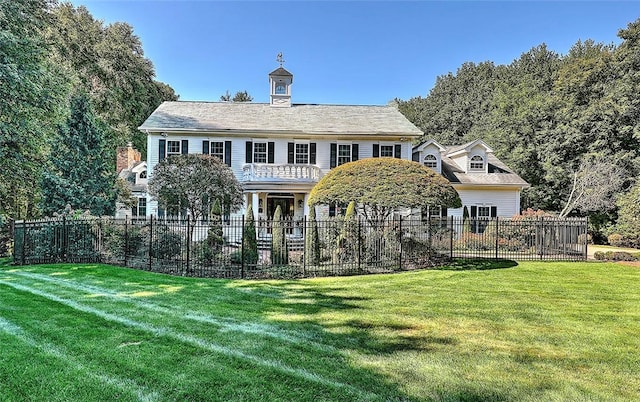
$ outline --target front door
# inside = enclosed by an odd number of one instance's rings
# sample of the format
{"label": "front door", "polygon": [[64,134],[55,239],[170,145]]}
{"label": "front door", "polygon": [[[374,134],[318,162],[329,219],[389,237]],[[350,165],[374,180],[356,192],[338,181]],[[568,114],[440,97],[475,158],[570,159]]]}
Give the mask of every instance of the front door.
{"label": "front door", "polygon": [[277,206],[281,207],[283,218],[289,218],[293,217],[294,213],[294,202],[295,200],[293,194],[269,194],[267,197],[267,213],[268,219],[272,220]]}

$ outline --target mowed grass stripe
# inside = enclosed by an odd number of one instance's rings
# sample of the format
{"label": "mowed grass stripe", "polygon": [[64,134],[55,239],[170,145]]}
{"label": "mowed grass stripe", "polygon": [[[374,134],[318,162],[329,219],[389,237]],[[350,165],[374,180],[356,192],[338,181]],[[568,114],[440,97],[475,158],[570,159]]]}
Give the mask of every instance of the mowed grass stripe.
{"label": "mowed grass stripe", "polygon": [[20,291],[29,293],[66,306],[81,312],[94,315],[107,321],[113,322],[160,337],[165,337],[209,351],[230,357],[247,361],[254,364],[324,386],[340,389],[365,400],[377,400],[379,396],[345,383],[330,379],[304,369],[294,368],[275,360],[266,359],[224,346],[190,335],[171,330],[167,328],[138,321],[100,310],[41,290],[3,279],[0,279],[0,285],[4,285]]}
{"label": "mowed grass stripe", "polygon": [[305,336],[305,332],[292,333],[277,326],[263,323],[245,322],[218,317],[209,314],[195,313],[183,309],[177,306],[169,308],[153,303],[141,300],[134,296],[130,296],[123,290],[115,290],[81,283],[76,280],[72,281],[41,274],[37,274],[16,270],[12,270],[7,273],[25,278],[54,284],[72,290],[82,292],[88,295],[106,298],[119,302],[129,303],[139,309],[143,309],[166,316],[170,316],[180,320],[184,319],[217,326],[219,331],[237,332],[271,338],[300,345],[306,348],[312,348],[320,351],[334,353],[339,351],[332,346],[316,342],[309,336]]}
{"label": "mowed grass stripe", "polygon": [[139,401],[154,401],[160,399],[160,394],[154,391],[150,391],[130,379],[125,379],[97,372],[87,367],[72,357],[62,349],[48,342],[38,342],[19,326],[0,316],[0,331],[12,336],[28,346],[39,350],[48,356],[59,360],[64,364],[84,374],[93,378],[106,385],[113,386],[121,391],[134,397]]}

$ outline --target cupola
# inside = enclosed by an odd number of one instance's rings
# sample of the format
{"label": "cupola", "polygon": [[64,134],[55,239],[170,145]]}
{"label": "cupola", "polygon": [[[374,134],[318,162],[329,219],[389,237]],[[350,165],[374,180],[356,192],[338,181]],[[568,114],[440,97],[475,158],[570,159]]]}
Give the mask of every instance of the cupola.
{"label": "cupola", "polygon": [[273,71],[269,74],[270,92],[270,105],[273,107],[289,107],[292,105],[291,100],[291,85],[293,81],[293,75],[283,67],[284,61],[282,52],[277,55],[277,62],[280,63],[280,67]]}

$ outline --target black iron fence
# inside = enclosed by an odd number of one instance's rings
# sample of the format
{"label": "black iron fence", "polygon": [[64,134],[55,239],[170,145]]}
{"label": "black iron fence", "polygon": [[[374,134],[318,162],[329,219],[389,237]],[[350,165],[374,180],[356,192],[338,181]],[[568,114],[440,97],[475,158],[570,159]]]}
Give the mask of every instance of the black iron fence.
{"label": "black iron fence", "polygon": [[64,219],[16,222],[14,226],[14,263],[19,265],[64,262],[101,262],[175,275],[230,278],[308,277],[390,272],[431,267],[453,258],[479,258],[529,260],[586,260],[587,219],[567,219],[541,218],[517,220],[495,219],[466,219],[446,218],[425,220],[399,217],[384,222],[372,223],[361,219],[345,220],[341,218],[318,221],[292,219],[281,222],[266,221],[248,222],[243,219],[195,221],[187,219],[156,219],[137,220],[106,218]]}

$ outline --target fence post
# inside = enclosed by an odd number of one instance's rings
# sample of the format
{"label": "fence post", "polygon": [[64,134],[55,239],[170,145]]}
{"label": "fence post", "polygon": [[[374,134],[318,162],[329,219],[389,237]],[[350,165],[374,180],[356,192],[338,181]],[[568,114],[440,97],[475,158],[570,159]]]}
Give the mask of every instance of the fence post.
{"label": "fence post", "polygon": [[241,255],[240,253],[241,259],[241,278],[244,279],[245,277],[245,255],[244,248],[245,240],[244,242],[245,236],[245,216],[243,213],[241,221],[242,224],[241,227]]}
{"label": "fence post", "polygon": [[187,215],[186,247],[186,262],[185,273],[188,275],[190,272],[190,254],[191,232],[191,228],[190,215]]}
{"label": "fence post", "polygon": [[26,220],[23,219],[22,224],[23,222],[23,231],[22,236],[23,234],[22,245],[21,265],[25,265],[26,259],[26,247],[27,231]]}
{"label": "fence post", "polygon": [[496,227],[495,238],[496,236],[495,243],[495,258],[497,261],[498,257],[499,237],[499,217],[496,216],[495,219]]}
{"label": "fence post", "polygon": [[150,218],[149,234],[149,238],[148,259],[148,268],[150,272],[152,268],[152,260],[151,262],[152,256],[153,235],[153,216],[152,214]]}
{"label": "fence post", "polygon": [[588,258],[588,220],[589,220],[588,216],[586,216],[584,222],[584,235],[585,233],[584,240],[584,260],[586,261]]}
{"label": "fence post", "polygon": [[361,267],[361,259],[362,243],[363,239],[361,229],[361,223],[362,221],[360,216],[358,214],[357,218],[358,222],[358,250],[357,263],[358,271],[360,272],[362,268]]}
{"label": "fence post", "polygon": [[124,267],[128,266],[127,263],[127,252],[129,247],[128,242],[129,242],[128,235],[128,216],[125,216],[124,241],[124,251],[123,249],[124,255]]}
{"label": "fence post", "polygon": [[62,238],[61,251],[62,262],[68,262],[66,261],[67,243],[67,233],[66,220],[66,216],[63,216]]}
{"label": "fence post", "polygon": [[542,215],[540,218],[540,250],[539,254],[540,256],[540,260],[543,260],[544,252],[544,243],[545,239],[544,234],[544,218]]}
{"label": "fence post", "polygon": [[303,246],[302,256],[303,266],[303,276],[306,276],[306,268],[307,240],[307,226],[306,215],[303,215],[303,224],[302,228]]}
{"label": "fence post", "polygon": [[450,259],[453,259],[453,254],[454,234],[454,216],[451,216],[450,219],[451,223],[450,224],[451,229],[450,230]]}
{"label": "fence post", "polygon": [[403,248],[402,239],[403,235],[402,226],[402,217],[400,214],[399,219],[399,245],[400,249],[399,256],[399,265],[398,269],[401,270],[402,268],[402,258]]}

